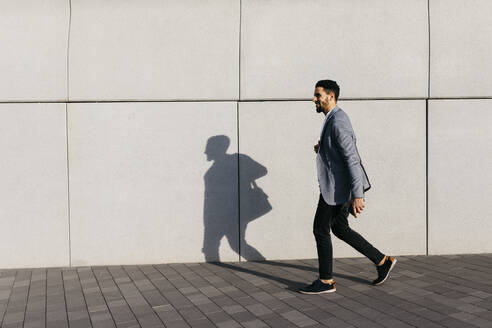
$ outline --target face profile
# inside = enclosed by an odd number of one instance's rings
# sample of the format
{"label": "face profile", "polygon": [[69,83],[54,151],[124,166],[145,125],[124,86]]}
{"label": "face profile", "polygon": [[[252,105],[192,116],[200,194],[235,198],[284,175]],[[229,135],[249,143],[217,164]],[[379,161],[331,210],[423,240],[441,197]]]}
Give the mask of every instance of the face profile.
{"label": "face profile", "polygon": [[225,155],[230,144],[230,138],[224,135],[218,135],[212,137],[208,139],[206,146],[205,152],[204,152],[207,156],[207,161],[213,161]]}
{"label": "face profile", "polygon": [[316,87],[314,93],[313,102],[315,103],[316,107],[316,111],[317,113],[326,112],[330,106],[329,105],[334,99],[334,93],[332,92],[326,92],[324,88],[322,87]]}

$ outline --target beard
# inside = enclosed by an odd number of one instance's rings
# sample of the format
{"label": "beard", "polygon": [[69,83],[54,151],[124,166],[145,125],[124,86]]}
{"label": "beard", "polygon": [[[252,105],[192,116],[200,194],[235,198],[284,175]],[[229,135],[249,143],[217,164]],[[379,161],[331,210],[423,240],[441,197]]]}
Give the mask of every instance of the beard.
{"label": "beard", "polygon": [[323,112],[323,109],[320,104],[316,104],[316,112],[319,113]]}

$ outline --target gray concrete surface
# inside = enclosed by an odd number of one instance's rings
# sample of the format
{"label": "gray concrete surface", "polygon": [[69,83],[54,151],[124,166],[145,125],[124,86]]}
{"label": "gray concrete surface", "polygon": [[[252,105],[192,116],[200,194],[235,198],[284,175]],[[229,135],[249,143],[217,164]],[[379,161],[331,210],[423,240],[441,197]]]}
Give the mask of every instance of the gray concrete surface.
{"label": "gray concrete surface", "polygon": [[70,16],[69,1],[65,0],[25,0],[14,2],[7,0],[0,0],[0,43],[2,47],[0,54],[0,101],[4,102],[11,101],[67,101],[67,59]]}
{"label": "gray concrete surface", "polygon": [[10,104],[0,104],[0,148],[1,152],[0,165],[0,230],[2,234],[0,241],[1,256],[0,268],[50,266],[69,265],[69,257],[68,182],[66,149],[66,103],[54,104]]}
{"label": "gray concrete surface", "polygon": [[[378,247],[399,254],[492,252],[490,210],[484,207],[492,190],[488,171],[491,159],[488,105],[491,87],[489,52],[491,47],[490,1],[484,0],[352,0],[209,0],[120,0],[28,0],[16,1],[0,0],[0,145],[0,249],[5,250],[0,260],[0,268],[70,265],[135,264],[221,259],[231,261],[259,255],[271,259],[307,258],[315,255],[311,226],[317,191],[312,145],[317,141],[322,117],[315,114],[309,102],[317,79],[335,78],[341,86],[341,104],[353,121],[360,151],[373,186],[367,197],[366,213],[352,225]],[[256,182],[268,196],[272,209],[244,227],[239,219],[238,179],[243,175],[246,155],[269,171]],[[204,153],[209,137],[225,134],[231,142],[227,154],[238,158],[214,169]],[[357,256],[348,246],[335,240],[336,256]],[[484,99],[449,101],[440,98],[480,97]],[[274,247],[287,238],[291,241],[281,252]],[[256,203],[248,203],[242,211],[257,211]]]}
{"label": "gray concrete surface", "polygon": [[[205,259],[202,250],[205,234],[209,237],[219,234],[224,226],[233,234],[233,243],[238,244],[237,150],[236,127],[236,104],[231,102],[215,102],[181,103],[134,103],[70,104],[68,109],[69,127],[69,150],[71,189],[71,243],[72,265],[115,264],[138,264],[166,262],[196,262]],[[217,146],[207,151],[207,144],[211,137],[224,134],[229,140],[228,154],[231,159],[218,178],[207,181]],[[234,261],[240,257],[226,242],[220,250],[222,260]],[[214,199],[225,200],[217,204],[213,203]]]}
{"label": "gray concrete surface", "polygon": [[239,92],[238,82],[239,76],[239,1],[220,0],[198,1],[194,0],[166,1],[154,0],[124,1],[72,0],[72,17],[70,47],[69,96],[71,100],[124,100],[237,99]]}
{"label": "gray concrete surface", "polygon": [[479,252],[488,252],[491,246],[492,218],[492,209],[481,204],[490,204],[490,195],[488,191],[492,186],[492,134],[489,126],[492,121],[492,99],[472,99],[468,100],[433,100],[429,102],[429,254],[449,254]]}
{"label": "gray concrete surface", "polygon": [[492,254],[453,256],[400,256],[390,279],[381,286],[373,287],[369,283],[375,276],[374,265],[364,258],[336,259],[334,267],[334,276],[337,286],[336,293],[320,295],[305,295],[297,293],[296,289],[316,278],[316,261],[312,259],[268,262],[165,264],[134,266],[105,266],[35,269],[0,270],[0,326],[4,328],[21,327],[32,328],[65,327],[249,327],[355,327],[364,328],[379,327],[398,328],[415,327],[440,328],[492,327]]}
{"label": "gray concrete surface", "polygon": [[385,0],[371,1],[305,0],[301,1],[269,0],[242,0],[241,43],[241,99],[302,99],[312,92],[311,84],[325,76],[329,76],[340,82],[342,98],[423,98],[427,96],[429,35],[428,31],[427,0]]}
{"label": "gray concrete surface", "polygon": [[485,0],[464,1],[456,0],[429,0],[430,32],[431,49],[430,54],[430,97],[456,98],[467,97],[492,97],[492,79],[490,73],[492,66],[490,59],[490,54],[492,50],[492,21],[489,14],[492,9],[492,2]]}
{"label": "gray concrete surface", "polygon": [[[319,139],[321,124],[324,116],[316,113],[312,102],[291,101],[273,102],[240,102],[239,109],[239,150],[268,168],[268,174],[258,179],[257,183],[269,197],[272,208],[269,212],[249,223],[245,233],[245,240],[252,245],[267,259],[291,259],[317,256],[311,228],[319,194],[313,146]],[[425,142],[425,100],[374,100],[356,101],[341,100],[338,105],[350,116],[355,132],[359,151],[373,189],[366,193],[367,205],[363,214],[357,219],[350,219],[351,226],[382,250],[398,254],[426,254],[426,222],[425,203],[426,199]],[[359,256],[357,252],[342,242],[335,240],[335,254],[342,257]],[[256,206],[245,201],[248,193],[243,190],[240,194],[242,205],[240,213],[246,208]],[[250,175],[240,160],[240,175],[246,177]],[[249,259],[255,259],[244,246],[241,255]],[[249,182],[244,177],[240,182],[241,187]],[[282,245],[281,249],[272,245]]]}

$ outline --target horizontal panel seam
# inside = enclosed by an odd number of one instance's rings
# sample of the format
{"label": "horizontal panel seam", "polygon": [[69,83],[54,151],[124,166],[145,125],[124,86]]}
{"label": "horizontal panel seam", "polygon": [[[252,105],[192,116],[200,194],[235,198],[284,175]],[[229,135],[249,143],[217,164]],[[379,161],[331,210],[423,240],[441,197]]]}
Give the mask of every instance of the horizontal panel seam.
{"label": "horizontal panel seam", "polygon": [[[102,100],[80,101],[60,101],[56,100],[52,101],[49,100],[45,101],[0,101],[0,104],[47,104],[51,103],[56,104],[81,104],[88,103],[92,104],[107,103],[182,103],[205,102],[231,102],[235,103],[264,102],[308,102],[313,101],[310,99],[298,98],[300,99],[250,99],[246,100],[228,99],[215,99],[175,100]],[[396,101],[400,100],[402,101],[425,100],[488,100],[492,99],[492,95],[491,97],[443,97],[421,98],[345,98],[347,99],[340,98],[339,101]]]}

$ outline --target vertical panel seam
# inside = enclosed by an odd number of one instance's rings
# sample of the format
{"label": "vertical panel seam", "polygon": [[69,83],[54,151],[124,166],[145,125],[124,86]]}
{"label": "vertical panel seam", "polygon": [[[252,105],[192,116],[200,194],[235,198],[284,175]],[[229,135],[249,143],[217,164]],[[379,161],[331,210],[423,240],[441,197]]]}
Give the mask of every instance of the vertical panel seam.
{"label": "vertical panel seam", "polygon": [[241,99],[241,41],[242,17],[242,0],[239,0],[239,19],[238,48],[238,101],[242,100]]}
{"label": "vertical panel seam", "polygon": [[242,0],[239,0],[239,20],[238,43],[238,101],[236,104],[236,126],[237,148],[237,187],[238,225],[238,261],[241,262],[241,224],[240,187],[240,159],[239,161],[240,153],[240,148],[239,123],[239,103],[241,99],[241,47],[242,39],[241,41],[242,18]]}
{"label": "vertical panel seam", "polygon": [[66,84],[67,91],[66,97],[67,101],[65,110],[66,138],[66,154],[67,158],[66,162],[67,168],[67,203],[68,225],[68,243],[69,267],[73,266],[72,265],[71,254],[71,222],[70,199],[70,190],[69,157],[69,145],[68,112],[69,92],[69,64],[70,42],[71,29],[72,13],[72,7],[71,0],[68,0],[69,8],[69,22],[68,26],[67,47],[67,58],[66,62],[67,64],[66,71],[66,75],[67,79]]}
{"label": "vertical panel seam", "polygon": [[241,202],[240,193],[240,162],[239,158],[240,158],[239,126],[239,102],[236,102],[236,126],[237,148],[237,198],[238,204],[237,202],[238,210],[238,261],[241,262],[241,211],[240,200]]}
{"label": "vertical panel seam", "polygon": [[429,188],[429,122],[429,99],[431,96],[431,35],[430,4],[430,0],[427,0],[427,7],[428,29],[428,89],[428,93],[426,101],[426,155],[426,199],[425,203],[426,215],[426,255],[429,255],[429,196],[428,192]]}
{"label": "vertical panel seam", "polygon": [[71,252],[71,219],[70,196],[70,176],[69,153],[69,131],[68,126],[69,122],[68,115],[68,102],[65,106],[65,125],[66,131],[65,129],[66,137],[66,156],[67,178],[67,203],[68,225],[68,243],[69,267],[72,267]]}
{"label": "vertical panel seam", "polygon": [[427,97],[430,98],[431,84],[431,36],[430,28],[431,24],[430,17],[430,0],[427,0],[427,4],[428,32],[428,89],[428,93]]}
{"label": "vertical panel seam", "polygon": [[428,122],[429,114],[429,100],[426,100],[426,147],[425,145],[426,151],[426,162],[425,160],[426,166],[426,199],[425,203],[426,215],[426,255],[429,255],[429,196],[428,192],[429,186],[429,150],[428,152],[429,146],[428,148],[429,142],[429,126]]}
{"label": "vertical panel seam", "polygon": [[72,13],[72,9],[71,0],[68,0],[69,8],[69,19],[68,26],[67,45],[66,64],[66,76],[67,80],[66,81],[66,100],[69,101],[69,63],[70,43],[71,27]]}

